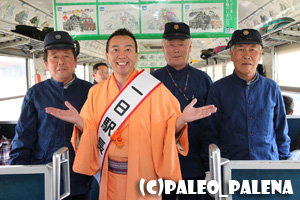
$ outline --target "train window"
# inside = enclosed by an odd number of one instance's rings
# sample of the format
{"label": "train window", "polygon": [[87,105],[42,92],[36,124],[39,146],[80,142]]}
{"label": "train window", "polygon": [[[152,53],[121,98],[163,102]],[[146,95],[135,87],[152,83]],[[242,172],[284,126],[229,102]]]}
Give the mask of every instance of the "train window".
{"label": "train window", "polygon": [[[293,43],[291,44],[283,45],[276,48],[277,57],[276,61],[277,65],[277,82],[282,88],[282,94],[291,96],[294,100],[294,111],[293,115],[300,115],[300,93],[295,92],[291,92],[295,90],[297,91],[300,87],[300,81],[299,77],[300,71],[299,62],[300,48],[300,44],[298,43]],[[291,91],[284,91],[286,90],[293,90]]]}
{"label": "train window", "polygon": [[15,58],[4,56],[0,56],[0,86],[1,84],[0,91],[0,100],[4,98],[9,98],[18,96],[23,95],[25,95],[27,88],[26,65],[26,59],[24,58],[19,58],[13,57]]}
{"label": "train window", "polygon": [[223,72],[223,63],[219,63],[215,65],[215,81],[216,81],[224,77]]}
{"label": "train window", "polygon": [[77,63],[77,68],[75,69],[75,73],[78,78],[85,80],[85,74],[84,72],[85,68],[84,70],[84,65],[78,65]]}
{"label": "train window", "polygon": [[280,86],[296,87],[300,87],[300,81],[299,77],[300,71],[299,61],[300,49],[300,44],[294,43],[291,45],[284,45],[276,48],[277,56],[277,70],[278,74],[277,81]]}
{"label": "train window", "polygon": [[0,116],[0,121],[14,121],[16,122],[18,120],[21,113],[21,109],[23,101],[23,97],[18,98],[14,99],[0,101],[0,111],[1,109]]}
{"label": "train window", "polygon": [[234,65],[232,61],[231,61],[227,63],[226,68],[226,76],[227,76],[233,73],[234,67]]}
{"label": "train window", "polygon": [[15,58],[4,56],[0,56],[0,86],[1,84],[0,91],[0,121],[16,121],[19,117],[21,109],[23,98],[27,90],[26,58],[19,58],[13,57]]}
{"label": "train window", "polygon": [[207,66],[206,68],[206,72],[213,80],[213,66]]}

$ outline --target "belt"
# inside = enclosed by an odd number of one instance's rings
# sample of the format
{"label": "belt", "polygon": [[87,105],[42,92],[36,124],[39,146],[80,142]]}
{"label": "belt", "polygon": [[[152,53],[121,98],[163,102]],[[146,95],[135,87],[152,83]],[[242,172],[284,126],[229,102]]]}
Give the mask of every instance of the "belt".
{"label": "belt", "polygon": [[108,159],[108,170],[111,172],[119,174],[127,174],[127,170],[128,162],[115,161],[110,159]]}

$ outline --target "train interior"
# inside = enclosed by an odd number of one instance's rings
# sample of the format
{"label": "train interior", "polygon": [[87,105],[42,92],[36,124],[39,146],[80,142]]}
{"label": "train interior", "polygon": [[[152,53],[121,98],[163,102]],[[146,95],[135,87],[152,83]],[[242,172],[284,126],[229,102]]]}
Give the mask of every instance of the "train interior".
{"label": "train interior", "polygon": [[[49,78],[50,74],[46,70],[43,61],[43,43],[40,32],[54,29],[54,13],[53,2],[48,0],[1,0],[0,5],[0,116],[0,134],[13,139],[15,126],[20,114],[22,102],[27,89],[39,82]],[[295,104],[293,117],[288,115],[289,133],[293,143],[300,131],[300,81],[299,77],[300,71],[299,65],[300,45],[300,0],[237,0],[237,29],[251,28],[259,30],[262,35],[264,50],[263,57],[260,63],[263,67],[265,76],[276,81],[281,88],[282,93],[293,97]],[[189,61],[191,65],[205,72],[215,81],[232,73],[234,67],[231,61],[229,50],[224,48],[230,39],[230,37],[222,38],[192,38],[192,50]],[[98,62],[106,62],[105,51],[106,40],[80,40],[81,53],[78,58],[78,65],[75,74],[80,78],[92,82],[92,66]],[[161,39],[138,39],[138,52],[143,55],[162,53],[161,46]],[[17,32],[17,25],[24,25],[31,26],[37,34],[26,35]],[[149,65],[142,68],[151,73],[157,67]]]}
{"label": "train interior", "polygon": [[[26,90],[37,82],[47,79],[50,75],[46,70],[44,66],[42,57],[43,53],[43,43],[42,39],[45,33],[54,27],[53,16],[54,18],[53,6],[53,2],[45,0],[3,0],[0,4],[0,54],[3,55],[1,61],[2,65],[1,70],[2,77],[1,84],[17,83],[20,81],[21,84],[10,84],[10,87],[4,87],[1,92],[0,100],[7,100],[0,103],[0,108],[11,114],[0,116],[0,121],[12,121],[18,119],[21,102]],[[289,73],[295,62],[295,56],[290,53],[293,60],[284,56],[288,51],[293,51],[300,48],[299,41],[300,4],[298,0],[287,0],[283,1],[275,0],[252,1],[246,0],[237,0],[237,29],[252,28],[259,30],[263,36],[264,52],[261,62],[265,71],[266,76],[276,81],[282,88],[283,93],[291,95],[299,102],[300,98],[297,94],[300,90],[297,88],[298,80],[295,73]],[[193,38],[189,62],[195,67],[205,71],[215,81],[231,73],[234,67],[230,59],[229,50],[224,48],[231,37],[222,38]],[[81,53],[78,58],[78,66],[76,72],[78,77],[92,82],[92,65],[101,61],[106,61],[105,54],[105,50],[106,40],[80,40]],[[161,44],[161,39],[138,39],[138,44],[140,59],[149,56],[148,60],[139,62],[137,67],[141,67],[146,63],[144,69],[150,72],[156,69],[156,65],[165,65],[164,59],[155,62],[151,62],[151,56],[162,55]],[[18,57],[13,61],[19,65],[21,70],[13,71],[11,66],[7,62],[11,61],[10,56]],[[30,26],[35,30],[22,30],[23,34],[18,33],[18,25],[23,25]],[[300,114],[300,105],[296,103],[295,114]],[[14,109],[9,106],[10,102],[14,104],[15,110],[6,110],[9,109]],[[33,33],[27,37],[26,33],[31,31]],[[7,80],[7,76],[14,76]],[[285,62],[290,62],[283,66]]]}

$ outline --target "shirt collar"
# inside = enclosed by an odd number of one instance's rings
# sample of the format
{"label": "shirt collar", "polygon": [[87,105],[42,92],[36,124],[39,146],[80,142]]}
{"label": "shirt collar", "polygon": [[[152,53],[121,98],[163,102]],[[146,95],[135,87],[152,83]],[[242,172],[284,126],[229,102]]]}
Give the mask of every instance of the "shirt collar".
{"label": "shirt collar", "polygon": [[69,86],[73,83],[75,79],[75,75],[74,75],[72,80],[64,85],[64,89],[68,89]]}
{"label": "shirt collar", "polygon": [[77,77],[75,76],[77,75],[73,74],[73,79],[71,81],[64,85],[64,83],[62,82],[58,82],[51,77],[50,82],[51,80],[51,83],[55,86],[63,89],[67,89],[71,84],[72,86],[72,83],[76,82]]}
{"label": "shirt collar", "polygon": [[247,85],[251,85],[254,81],[255,82],[258,76],[257,75],[257,71],[255,75],[255,76],[252,80],[248,81],[240,77],[235,71],[234,69],[234,74],[240,79],[246,82]]}
{"label": "shirt collar", "polygon": [[257,73],[256,73],[254,78],[252,80],[248,81],[247,80],[247,85],[249,85],[253,83],[257,78]]}
{"label": "shirt collar", "polygon": [[120,82],[115,78],[116,83],[119,90],[120,92],[122,88],[123,88]]}

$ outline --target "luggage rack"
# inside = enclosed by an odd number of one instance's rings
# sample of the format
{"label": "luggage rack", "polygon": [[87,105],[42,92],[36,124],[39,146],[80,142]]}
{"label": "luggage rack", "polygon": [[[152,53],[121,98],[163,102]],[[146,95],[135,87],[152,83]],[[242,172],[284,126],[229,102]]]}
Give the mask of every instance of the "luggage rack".
{"label": "luggage rack", "polygon": [[[4,49],[14,49],[23,51],[26,54],[38,54],[43,52],[43,41],[26,36],[21,34],[6,30],[0,29],[0,51]],[[100,49],[104,46],[101,41],[97,41],[93,43],[93,46],[98,47],[95,49],[91,48],[90,45],[89,41],[79,41],[80,43],[80,48],[81,52],[78,57],[78,63],[84,63],[88,61],[91,61],[96,62],[105,60],[105,57],[103,52],[102,54],[103,49]]]}
{"label": "luggage rack", "polygon": [[300,21],[294,21],[280,28],[274,30],[270,32],[263,35],[262,36],[264,47],[271,47],[280,45],[285,44],[289,42],[300,42]]}
{"label": "luggage rack", "polygon": [[34,53],[32,52],[38,52],[43,51],[43,41],[42,41],[35,39],[16,33],[10,31],[2,30],[0,28],[0,49],[11,48],[24,50],[23,51]]}
{"label": "luggage rack", "polygon": [[[274,30],[270,32],[263,35],[262,36],[262,40],[264,48],[269,48],[285,44],[289,42],[300,42],[300,21],[294,21],[280,28]],[[225,60],[230,59],[230,50],[228,49],[224,49],[226,50],[221,51],[217,54],[213,55],[210,59]]]}

